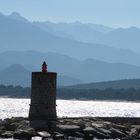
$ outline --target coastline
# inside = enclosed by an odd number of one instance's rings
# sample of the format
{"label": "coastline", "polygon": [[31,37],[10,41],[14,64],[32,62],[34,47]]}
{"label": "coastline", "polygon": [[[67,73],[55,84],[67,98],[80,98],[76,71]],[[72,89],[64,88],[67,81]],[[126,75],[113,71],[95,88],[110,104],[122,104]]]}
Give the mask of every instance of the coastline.
{"label": "coastline", "polygon": [[[104,102],[119,102],[126,103],[124,102],[129,103],[140,103],[140,100],[114,100],[116,99],[112,100],[99,100],[85,99],[75,99],[71,98],[73,99],[58,98],[55,100],[62,100],[75,101],[91,101]],[[4,96],[0,96],[0,99],[5,98],[11,99],[9,98],[14,99],[31,99],[28,97],[14,97]]]}

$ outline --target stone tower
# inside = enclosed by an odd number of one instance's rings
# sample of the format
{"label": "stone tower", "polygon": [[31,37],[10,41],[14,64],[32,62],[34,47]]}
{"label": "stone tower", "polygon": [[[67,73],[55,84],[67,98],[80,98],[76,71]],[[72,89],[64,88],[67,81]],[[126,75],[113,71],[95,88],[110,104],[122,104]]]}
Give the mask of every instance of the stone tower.
{"label": "stone tower", "polygon": [[47,121],[56,119],[56,84],[57,73],[51,72],[47,72],[47,66],[45,62],[44,62],[42,66],[42,72],[32,72],[32,76],[31,93],[31,101],[29,113],[29,120],[31,121],[36,120],[40,120]]}

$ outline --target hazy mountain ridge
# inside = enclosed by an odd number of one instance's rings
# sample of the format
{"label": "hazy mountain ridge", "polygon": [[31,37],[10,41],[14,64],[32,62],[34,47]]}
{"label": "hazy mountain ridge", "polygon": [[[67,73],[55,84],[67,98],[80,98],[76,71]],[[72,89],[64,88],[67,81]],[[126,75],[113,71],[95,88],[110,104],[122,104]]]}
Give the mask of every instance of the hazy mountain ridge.
{"label": "hazy mountain ridge", "polygon": [[101,43],[115,47],[124,48],[128,48],[132,50],[136,51],[140,53],[140,39],[139,41],[140,35],[140,29],[136,27],[130,27],[128,28],[120,28],[113,30],[110,32],[106,34],[107,35],[103,37],[105,38],[102,38],[99,40],[100,42]]}
{"label": "hazy mountain ridge", "polygon": [[[23,67],[22,65],[18,64],[15,64],[11,65],[1,70],[0,71],[0,85],[12,85],[17,86],[19,85],[25,87],[30,87],[31,85],[31,71],[28,70]],[[60,86],[66,86],[70,85],[83,83],[84,82],[80,80],[69,76],[58,75],[57,85]]]}
{"label": "hazy mountain ridge", "polygon": [[88,25],[93,29],[100,32],[105,33],[107,33],[115,29],[115,28],[107,26],[101,24],[97,24],[89,23],[86,25]]}
{"label": "hazy mountain ridge", "polygon": [[18,64],[14,64],[10,66],[5,68],[4,69],[0,71],[0,85],[18,85],[26,87],[26,86],[30,86],[31,84],[31,75],[30,71],[26,70],[22,65]]}
{"label": "hazy mountain ridge", "polygon": [[11,17],[9,18],[17,20],[27,23],[29,23],[29,21],[18,13],[19,12],[14,12],[12,13],[7,17]]}
{"label": "hazy mountain ridge", "polygon": [[55,35],[67,38],[72,39],[79,41],[91,43],[94,37],[95,42],[94,40],[94,42],[95,44],[98,40],[98,38],[103,38],[101,37],[105,34],[104,33],[100,31],[95,29],[93,25],[92,26],[88,24],[83,24],[79,22],[71,23],[58,23],[46,22],[40,23],[42,22],[33,22],[33,24],[42,29]]}
{"label": "hazy mountain ridge", "polygon": [[8,16],[0,15],[0,28],[1,32],[0,37],[0,49],[1,51],[12,50],[35,50],[43,52],[48,52],[48,51],[60,53],[81,59],[89,58],[93,58],[110,62],[120,62],[138,65],[140,65],[139,58],[140,60],[140,55],[130,50],[124,49],[118,49],[101,44],[96,44],[79,42],[74,40],[56,36],[34,25],[30,22],[25,22],[25,19],[21,17],[19,18],[20,15],[16,15],[16,18],[12,16]]}
{"label": "hazy mountain ridge", "polygon": [[16,63],[16,64],[20,64],[24,66],[29,71],[41,71],[41,65],[44,60],[47,62],[49,71],[54,71],[58,73],[58,75],[66,76],[66,79],[69,79],[65,82],[65,86],[66,84],[69,80],[70,85],[78,84],[78,83],[106,81],[110,80],[125,79],[131,79],[140,78],[140,67],[132,65],[120,63],[109,63],[104,61],[100,61],[95,59],[87,59],[82,61],[75,58],[70,57],[56,53],[49,52],[47,53],[43,53],[35,51],[22,51],[24,52],[16,51],[9,51],[0,54],[0,64],[1,69],[9,66]]}
{"label": "hazy mountain ridge", "polygon": [[130,49],[134,51],[138,51],[140,54],[140,39],[139,41],[140,33],[140,29],[136,27],[118,28],[113,28],[101,25],[91,24],[84,24],[79,22],[71,23],[61,23],[43,22],[34,22],[36,23],[32,23],[35,25],[42,28],[42,29],[46,30],[49,28],[51,28],[52,29],[48,31],[51,32],[55,35],[61,36],[62,32],[64,35],[65,33],[68,34],[64,37],[70,38],[69,37],[78,41],[80,41],[88,43],[97,43],[118,48],[126,48]]}
{"label": "hazy mountain ridge", "polygon": [[[71,81],[75,80],[73,84],[77,84],[75,82],[94,82],[111,80],[124,79],[132,79],[140,77],[140,67],[134,65],[139,65],[140,66],[140,55],[130,50],[124,49],[119,49],[108,46],[102,44],[90,43],[85,43],[81,42],[71,39],[60,37],[51,33],[52,28],[48,28],[48,31],[44,30],[30,22],[23,17],[21,17],[18,13],[14,13],[13,15],[7,16],[0,14],[0,28],[1,32],[0,37],[0,47],[1,51],[8,50],[16,50],[18,51],[8,51],[0,54],[0,68],[7,67],[13,64],[20,64],[30,71],[40,70],[40,65],[45,59],[49,65],[48,69],[51,71],[55,71],[62,75],[66,76]],[[74,23],[78,25],[76,25],[76,29],[80,30],[82,27],[84,32],[92,30],[93,31],[89,25],[85,25],[80,23]],[[115,30],[109,29],[108,33],[104,33],[96,30],[95,32],[101,34],[109,34]],[[37,51],[26,51],[22,52],[17,50],[35,50]],[[39,49],[42,52],[38,52]],[[66,55],[60,55],[64,53]],[[92,59],[86,59],[90,57]],[[127,62],[128,64],[123,64]],[[133,65],[129,65],[129,64],[133,64]],[[44,53],[49,52],[51,53]],[[120,63],[113,63],[118,62]]]}

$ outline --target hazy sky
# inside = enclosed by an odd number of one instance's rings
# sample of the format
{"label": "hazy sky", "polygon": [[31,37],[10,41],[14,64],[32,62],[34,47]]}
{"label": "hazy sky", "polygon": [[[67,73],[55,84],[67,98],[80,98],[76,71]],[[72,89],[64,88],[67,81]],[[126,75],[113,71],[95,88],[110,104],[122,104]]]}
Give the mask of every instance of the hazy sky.
{"label": "hazy sky", "polygon": [[31,20],[39,20],[43,21],[47,20],[57,22],[71,22],[76,21],[87,22],[98,23],[107,25],[112,26],[139,26],[140,28],[140,0],[0,0],[0,12],[4,13],[5,14],[9,14],[12,12],[16,11],[20,13],[22,15]]}

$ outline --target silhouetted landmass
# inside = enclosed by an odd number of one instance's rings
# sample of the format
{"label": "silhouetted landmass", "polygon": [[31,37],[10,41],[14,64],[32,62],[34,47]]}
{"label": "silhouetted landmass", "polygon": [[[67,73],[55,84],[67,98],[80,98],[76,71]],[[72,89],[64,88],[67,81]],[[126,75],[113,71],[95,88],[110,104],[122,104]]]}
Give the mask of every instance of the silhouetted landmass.
{"label": "silhouetted landmass", "polygon": [[81,84],[77,85],[69,86],[66,88],[75,89],[82,89],[80,90],[85,89],[105,89],[109,88],[118,89],[127,89],[132,88],[139,89],[140,87],[140,79],[125,79],[121,80],[109,81],[99,82],[93,83]]}
{"label": "silhouetted landmass", "polygon": [[95,100],[120,100],[135,101],[140,100],[140,89],[136,89],[132,88],[128,89],[114,89],[110,88],[102,90],[98,89],[86,89],[88,90],[80,89],[70,89],[60,88],[59,90],[58,88],[58,93],[57,97],[61,99],[74,99]]}
{"label": "silhouetted landmass", "polygon": [[[128,89],[114,89],[110,88],[102,90],[98,89],[74,89],[58,88],[57,91],[57,98],[60,99],[75,99],[84,100],[82,99],[89,100],[123,100],[132,101],[136,101],[140,100],[140,89],[136,89],[132,88]],[[31,90],[30,88],[24,88],[20,86],[12,87],[14,86],[8,86],[0,85],[0,96],[3,97],[20,98],[30,98]]]}
{"label": "silhouetted landmass", "polygon": [[14,86],[10,85],[8,86],[0,85],[0,96],[3,97],[19,98],[29,98],[31,93],[31,89],[27,87],[25,88],[24,88],[20,86]]}

